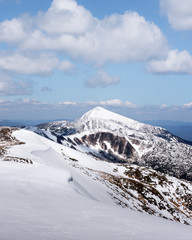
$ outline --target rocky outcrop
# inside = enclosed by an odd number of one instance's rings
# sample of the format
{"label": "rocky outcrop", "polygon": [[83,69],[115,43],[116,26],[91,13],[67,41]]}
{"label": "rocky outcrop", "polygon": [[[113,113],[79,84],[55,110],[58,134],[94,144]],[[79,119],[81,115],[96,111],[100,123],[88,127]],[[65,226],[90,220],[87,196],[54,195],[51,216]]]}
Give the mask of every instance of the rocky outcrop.
{"label": "rocky outcrop", "polygon": [[[112,196],[116,202],[124,207],[126,207],[153,215],[159,216],[167,219],[191,225],[192,213],[192,184],[169,176],[156,171],[141,167],[132,165],[126,166],[126,170],[124,173],[125,176],[120,176],[116,174],[112,174],[100,173],[101,177],[106,181],[105,183],[115,191]],[[118,166],[115,172],[118,173]]]}
{"label": "rocky outcrop", "polygon": [[11,146],[16,145],[24,144],[23,142],[19,141],[12,135],[13,131],[17,130],[17,128],[7,127],[0,127],[0,159],[8,161],[8,156],[6,156],[7,151]]}
{"label": "rocky outcrop", "polygon": [[85,135],[80,138],[74,138],[74,140],[77,144],[81,144],[91,148],[91,147],[95,147],[98,148],[99,155],[104,158],[110,161],[115,162],[128,162],[129,159],[134,159],[136,154],[136,152],[133,146],[124,137],[120,137],[108,132],[98,132],[94,134]]}

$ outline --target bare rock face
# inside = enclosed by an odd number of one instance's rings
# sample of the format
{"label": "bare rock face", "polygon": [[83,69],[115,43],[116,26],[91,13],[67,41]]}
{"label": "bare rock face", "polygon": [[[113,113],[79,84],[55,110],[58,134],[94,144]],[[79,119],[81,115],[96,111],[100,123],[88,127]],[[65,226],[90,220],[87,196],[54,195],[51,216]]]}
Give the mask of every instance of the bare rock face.
{"label": "bare rock face", "polygon": [[98,151],[101,157],[102,157],[113,162],[127,162],[127,159],[133,159],[136,152],[132,145],[123,137],[120,137],[108,132],[96,132],[98,133],[87,135],[85,135],[79,139],[76,138],[74,139],[77,144],[80,142],[83,145],[89,146],[98,147]]}

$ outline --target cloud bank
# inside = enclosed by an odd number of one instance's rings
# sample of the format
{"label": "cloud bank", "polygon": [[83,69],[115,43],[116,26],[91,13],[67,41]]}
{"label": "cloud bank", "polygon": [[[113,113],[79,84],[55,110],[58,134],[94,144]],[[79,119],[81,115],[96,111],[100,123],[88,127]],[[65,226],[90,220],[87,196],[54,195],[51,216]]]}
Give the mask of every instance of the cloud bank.
{"label": "cloud bank", "polygon": [[109,110],[123,115],[130,118],[141,121],[144,120],[161,120],[186,121],[190,121],[192,116],[192,103],[185,104],[181,106],[161,106],[163,105],[155,106],[138,106],[127,101],[121,101],[118,99],[114,99],[97,102],[96,101],[80,102],[69,102],[67,101],[59,103],[48,103],[39,101],[36,99],[28,99],[6,100],[0,99],[1,119],[12,119],[16,120],[16,115],[18,120],[19,119],[37,120],[44,119],[50,120],[63,119],[76,119],[82,116],[86,112],[96,106],[101,106]]}

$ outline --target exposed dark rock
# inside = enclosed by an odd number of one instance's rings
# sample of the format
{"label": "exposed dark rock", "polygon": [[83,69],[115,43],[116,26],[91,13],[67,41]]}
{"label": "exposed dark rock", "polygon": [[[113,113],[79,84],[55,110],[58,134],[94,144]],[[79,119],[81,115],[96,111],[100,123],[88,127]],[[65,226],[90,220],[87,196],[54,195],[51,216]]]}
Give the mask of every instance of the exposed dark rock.
{"label": "exposed dark rock", "polygon": [[62,140],[63,141],[66,139],[62,136],[57,136],[57,143],[58,143],[62,144]]}
{"label": "exposed dark rock", "polygon": [[[114,162],[127,162],[127,158],[131,158],[134,156],[135,150],[131,144],[123,137],[120,137],[108,132],[99,132],[97,133],[88,135],[84,135],[80,140],[74,139],[74,140],[80,144],[84,144],[87,146],[94,146],[99,145],[100,150],[99,152],[103,157],[108,159]],[[110,146],[109,150],[107,146],[108,145]]]}

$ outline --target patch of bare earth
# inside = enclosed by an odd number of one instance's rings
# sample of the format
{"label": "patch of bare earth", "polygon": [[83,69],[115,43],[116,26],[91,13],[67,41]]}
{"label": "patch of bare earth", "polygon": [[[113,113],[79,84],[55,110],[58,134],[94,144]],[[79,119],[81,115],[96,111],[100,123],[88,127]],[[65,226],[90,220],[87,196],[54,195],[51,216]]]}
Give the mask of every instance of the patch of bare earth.
{"label": "patch of bare earth", "polygon": [[5,161],[11,161],[21,163],[33,164],[32,160],[28,159],[26,159],[18,157],[13,157],[8,155],[8,149],[13,146],[15,145],[19,145],[24,144],[26,143],[20,141],[13,136],[12,133],[17,130],[18,130],[18,128],[8,127],[0,127],[0,160]]}

